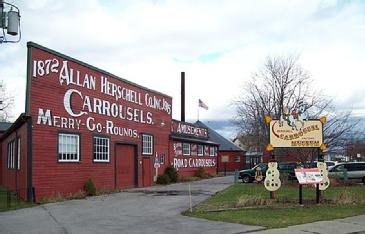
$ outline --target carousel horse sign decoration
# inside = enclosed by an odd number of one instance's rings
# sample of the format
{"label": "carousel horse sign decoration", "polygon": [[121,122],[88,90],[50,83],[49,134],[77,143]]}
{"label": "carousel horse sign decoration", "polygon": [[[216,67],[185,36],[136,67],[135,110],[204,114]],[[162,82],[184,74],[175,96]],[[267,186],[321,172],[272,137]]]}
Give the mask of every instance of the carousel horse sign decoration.
{"label": "carousel horse sign decoration", "polygon": [[288,108],[284,108],[283,112],[279,119],[274,120],[270,118],[266,120],[270,125],[270,143],[272,147],[276,148],[287,147],[291,148],[292,147],[304,148],[315,147],[320,147],[323,142],[323,123],[326,121],[324,117],[320,119],[316,120],[312,120],[308,118],[307,108],[306,105],[300,105],[299,107],[290,112]]}

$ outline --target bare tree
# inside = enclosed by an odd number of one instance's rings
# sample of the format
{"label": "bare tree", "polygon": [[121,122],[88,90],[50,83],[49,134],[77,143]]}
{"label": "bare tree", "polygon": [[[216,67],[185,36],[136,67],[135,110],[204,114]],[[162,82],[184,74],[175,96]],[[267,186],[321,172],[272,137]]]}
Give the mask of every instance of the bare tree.
{"label": "bare tree", "polygon": [[[350,113],[338,115],[334,114],[334,108],[332,104],[332,100],[323,95],[320,91],[315,91],[312,86],[312,81],[308,73],[302,68],[298,62],[298,57],[268,57],[262,69],[252,75],[252,79],[245,85],[244,92],[235,103],[237,112],[235,122],[240,130],[240,135],[244,137],[248,144],[263,148],[268,144],[268,127],[265,121],[265,116],[270,115],[274,118],[279,118],[286,107],[289,114],[298,108],[300,104],[305,104],[310,118],[318,118],[321,116],[328,116],[328,122],[324,128],[325,142],[329,148],[342,145],[346,134],[353,129],[354,122],[349,122]],[[298,150],[300,159],[315,155],[311,150]]]}
{"label": "bare tree", "polygon": [[0,81],[0,122],[4,122],[8,121],[11,116],[11,111],[14,104],[14,97],[7,92],[5,84],[4,85],[3,81]]}

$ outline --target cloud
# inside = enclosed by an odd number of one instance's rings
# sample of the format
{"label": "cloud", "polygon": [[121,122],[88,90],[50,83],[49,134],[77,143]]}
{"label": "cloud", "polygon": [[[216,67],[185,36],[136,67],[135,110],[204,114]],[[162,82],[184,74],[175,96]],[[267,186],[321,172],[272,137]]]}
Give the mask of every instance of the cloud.
{"label": "cloud", "polygon": [[9,89],[18,90],[15,93],[17,105],[14,111],[17,115],[24,110],[24,103],[26,68],[26,41],[32,41],[66,54],[134,82],[173,96],[173,117],[179,119],[180,113],[180,71],[186,71],[187,101],[187,119],[197,119],[197,99],[201,99],[209,106],[209,110],[200,112],[201,119],[232,119],[236,110],[230,105],[242,92],[243,85],[263,63],[268,55],[300,54],[300,61],[314,79],[314,89],[321,90],[343,106],[350,102],[356,103],[354,109],[363,109],[359,87],[365,87],[365,72],[362,68],[365,63],[365,13],[365,4],[361,1],[293,1],[287,0],[275,1],[107,1],[36,0],[19,2],[21,13],[22,42],[14,45],[2,44],[0,56],[0,79],[4,79]]}

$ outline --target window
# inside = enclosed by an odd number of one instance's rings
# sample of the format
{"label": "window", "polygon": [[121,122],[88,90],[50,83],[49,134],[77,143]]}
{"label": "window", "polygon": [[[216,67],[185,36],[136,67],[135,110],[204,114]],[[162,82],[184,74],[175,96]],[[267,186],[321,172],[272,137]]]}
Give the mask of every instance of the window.
{"label": "window", "polygon": [[145,155],[152,155],[153,153],[153,137],[152,135],[142,134],[142,154]]}
{"label": "window", "polygon": [[61,162],[78,162],[80,159],[80,139],[79,135],[75,134],[73,134],[59,133],[58,138],[58,160]]}
{"label": "window", "polygon": [[344,165],[339,165],[335,167],[334,170],[335,171],[336,171],[340,172],[344,170]]}
{"label": "window", "polygon": [[20,138],[17,138],[17,168],[19,171],[21,167],[20,166],[20,151],[21,147],[20,146],[21,142]]}
{"label": "window", "polygon": [[15,167],[15,158],[14,160],[15,152],[14,154],[15,148],[15,142],[14,140],[10,142],[9,142],[7,146],[7,165],[8,169],[14,169]]}
{"label": "window", "polygon": [[246,163],[245,161],[246,165],[250,165],[251,163],[251,157],[247,155],[246,156]]}
{"label": "window", "polygon": [[348,163],[350,164],[345,164],[344,166],[347,170],[348,171],[360,171],[365,169],[365,164],[361,163]]}
{"label": "window", "polygon": [[209,146],[204,146],[204,154],[205,156],[209,156]]}
{"label": "window", "polygon": [[110,142],[109,138],[101,137],[95,137],[97,136],[93,137],[93,141],[94,157],[93,155],[94,162],[109,162],[110,148]]}
{"label": "window", "polygon": [[183,155],[190,155],[190,144],[188,143],[183,143]]}
{"label": "window", "polygon": [[165,155],[163,154],[161,154],[160,157],[159,163],[162,164],[164,164],[165,159]]}
{"label": "window", "polygon": [[240,162],[240,156],[238,155],[239,156],[234,156],[234,162]]}
{"label": "window", "polygon": [[204,146],[202,145],[198,145],[198,156],[203,156],[204,154]]}
{"label": "window", "polygon": [[210,156],[215,156],[215,147],[211,146],[210,149]]}

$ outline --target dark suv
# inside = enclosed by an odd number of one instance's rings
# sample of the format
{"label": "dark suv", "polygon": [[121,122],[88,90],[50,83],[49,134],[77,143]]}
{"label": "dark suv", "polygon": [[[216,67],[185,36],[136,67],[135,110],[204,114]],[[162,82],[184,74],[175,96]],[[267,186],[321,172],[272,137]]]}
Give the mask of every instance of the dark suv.
{"label": "dark suv", "polygon": [[[239,179],[241,179],[243,183],[247,183],[252,182],[255,180],[256,168],[259,167],[261,168],[262,174],[265,178],[267,167],[267,163],[261,163],[250,169],[242,170],[239,173]],[[288,175],[288,179],[296,179],[294,169],[300,166],[300,163],[294,162],[279,162],[278,165],[278,169],[281,174],[286,174]]]}

